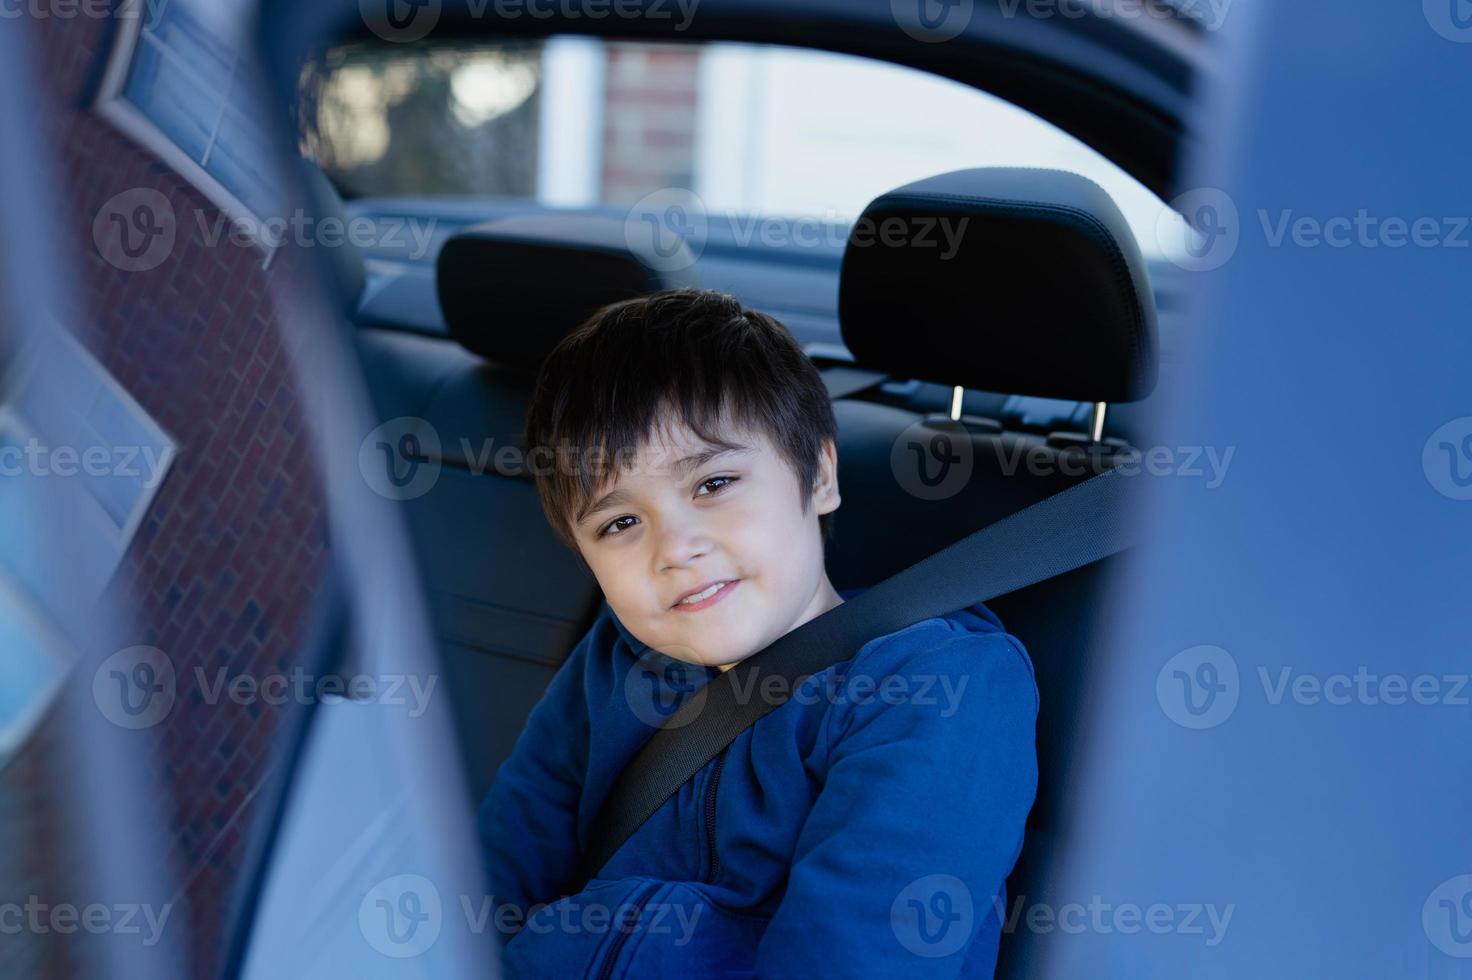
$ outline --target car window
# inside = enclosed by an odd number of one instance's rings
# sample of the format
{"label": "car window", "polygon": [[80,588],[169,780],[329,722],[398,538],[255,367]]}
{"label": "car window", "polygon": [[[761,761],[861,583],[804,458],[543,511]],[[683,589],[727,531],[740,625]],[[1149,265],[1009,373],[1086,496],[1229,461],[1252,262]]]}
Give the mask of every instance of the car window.
{"label": "car window", "polygon": [[1150,191],[1085,144],[1022,109],[961,83],[888,63],[814,50],[743,44],[654,44],[553,37],[549,40],[409,47],[356,44],[330,50],[302,74],[299,107],[303,152],[318,161],[347,196],[488,196],[530,199],[557,206],[629,205],[671,188],[692,192],[707,209],[851,222],[874,197],[903,183],[955,169],[980,166],[1054,167],[1078,172],[1102,185],[1121,207],[1147,255],[1161,253],[1159,223],[1178,220]]}
{"label": "car window", "polygon": [[133,5],[119,15],[108,71],[101,88],[98,106],[103,116],[166,161],[233,218],[255,222],[281,211],[281,201],[267,162],[267,142],[259,122],[262,107],[257,104],[251,78],[254,66],[241,43],[247,32],[246,6],[226,0],[176,0]]}

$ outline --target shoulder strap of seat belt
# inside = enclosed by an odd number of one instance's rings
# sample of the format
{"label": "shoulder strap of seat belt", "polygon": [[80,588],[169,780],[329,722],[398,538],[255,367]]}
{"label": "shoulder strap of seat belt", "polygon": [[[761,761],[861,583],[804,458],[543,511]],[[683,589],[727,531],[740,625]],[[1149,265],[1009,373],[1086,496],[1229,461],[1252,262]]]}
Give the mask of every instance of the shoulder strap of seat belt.
{"label": "shoulder strap of seat belt", "polygon": [[[645,743],[612,785],[590,829],[574,894],[598,873],[625,841],[671,796],[746,729],[781,704],[781,699],[751,696],[756,690],[792,692],[804,678],[852,658],[865,643],[926,619],[941,616],[1056,577],[1124,550],[1131,542],[1124,505],[1124,477],[1107,471],[979,530],[793,630],[708,683],[702,696],[688,698]],[[764,678],[781,677],[786,683],[765,686]]]}
{"label": "shoulder strap of seat belt", "polygon": [[836,364],[820,370],[820,376],[828,392],[830,400],[835,401],[869,389],[887,380],[888,376],[882,372],[872,371],[845,364]]}

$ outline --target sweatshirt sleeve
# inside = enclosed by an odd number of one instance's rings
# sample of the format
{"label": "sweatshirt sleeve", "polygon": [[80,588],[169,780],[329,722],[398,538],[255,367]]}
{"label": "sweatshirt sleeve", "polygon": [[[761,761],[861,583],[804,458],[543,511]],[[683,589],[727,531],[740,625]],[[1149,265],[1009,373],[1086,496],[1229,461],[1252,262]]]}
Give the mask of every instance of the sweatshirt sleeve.
{"label": "sweatshirt sleeve", "polygon": [[559,899],[562,885],[573,877],[578,859],[577,830],[578,811],[589,758],[589,712],[585,690],[585,669],[595,635],[592,631],[574,648],[531,713],[507,760],[502,764],[478,812],[478,827],[494,909],[512,905],[520,914],[495,917],[497,926],[507,938],[518,931],[530,906]]}
{"label": "sweatshirt sleeve", "polygon": [[980,926],[1002,903],[1004,883],[1018,855],[1037,784],[1035,733],[1037,691],[1029,661],[1017,640],[1004,633],[938,633],[933,630],[903,631],[881,642],[900,645],[857,658],[843,682],[844,697],[826,719],[829,768],[798,838],[785,894],[757,952],[757,974],[762,977],[861,976],[957,976]]}

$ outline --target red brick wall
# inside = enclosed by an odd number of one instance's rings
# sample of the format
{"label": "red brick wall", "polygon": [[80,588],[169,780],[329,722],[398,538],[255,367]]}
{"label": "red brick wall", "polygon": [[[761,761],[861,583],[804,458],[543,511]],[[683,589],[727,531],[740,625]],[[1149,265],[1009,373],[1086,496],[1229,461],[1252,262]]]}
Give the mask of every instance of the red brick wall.
{"label": "red brick wall", "polygon": [[663,46],[620,44],[608,47],[603,149],[603,200],[612,203],[631,203],[654,191],[671,187],[692,188],[694,161],[698,54],[693,50],[682,50]]}
{"label": "red brick wall", "polygon": [[[53,227],[76,289],[64,298],[66,317],[93,354],[176,442],[180,451],[112,582],[112,597],[130,615],[117,634],[115,649],[143,643],[167,652],[178,673],[178,697],[170,716],[158,726],[156,769],[169,795],[161,809],[170,817],[159,833],[160,862],[175,876],[176,905],[165,936],[187,948],[192,976],[215,976],[222,965],[229,908],[240,882],[245,844],[264,816],[255,795],[270,772],[274,732],[290,706],[203,704],[193,683],[195,665],[261,677],[288,670],[302,650],[303,631],[327,563],[323,492],[269,287],[301,273],[306,264],[284,251],[262,272],[263,252],[222,239],[212,247],[203,241],[195,213],[216,211],[196,189],[93,112],[87,104],[109,52],[113,23],[82,17],[11,21],[3,29],[27,31],[40,73],[36,103],[63,208]],[[23,896],[37,888],[56,890],[52,900],[83,904],[75,843],[55,835],[58,782],[75,776],[51,767],[57,717],[45,720],[0,777],[0,815],[8,841],[0,851],[0,890]],[[178,216],[178,241],[167,261],[149,272],[124,273],[103,262],[92,241],[93,217],[108,198],[134,187],[151,187],[165,194]],[[68,961],[65,935],[22,936],[0,939],[0,976],[76,975],[80,964]],[[81,663],[68,682],[90,688],[95,663]]]}

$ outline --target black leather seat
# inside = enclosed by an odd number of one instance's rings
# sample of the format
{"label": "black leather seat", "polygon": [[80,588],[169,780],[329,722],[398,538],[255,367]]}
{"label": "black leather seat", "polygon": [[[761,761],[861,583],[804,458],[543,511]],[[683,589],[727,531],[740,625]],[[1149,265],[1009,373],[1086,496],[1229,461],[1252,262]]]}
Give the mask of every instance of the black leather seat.
{"label": "black leather seat", "polygon": [[[858,227],[869,234],[862,247],[851,239],[840,277],[840,317],[843,339],[861,365],[904,377],[992,391],[1087,402],[1125,402],[1146,398],[1156,383],[1158,343],[1154,303],[1142,256],[1122,214],[1101,188],[1072,173],[1034,169],[977,169],[942,175],[886,193],[868,207]],[[848,399],[835,405],[841,435],[840,482],[844,498],[827,566],[839,589],[885,578],[966,534],[1097,472],[1098,465],[1078,466],[1086,436],[1008,431],[989,420],[937,424],[934,431],[950,437],[949,455],[970,457],[970,474],[951,495],[926,500],[904,486],[931,494],[911,471],[919,459],[894,449],[921,416],[895,407]],[[1031,653],[1040,692],[1038,731],[1039,789],[1022,858],[1009,884],[1009,893],[1037,901],[1049,861],[1073,824],[1066,796],[1076,781],[1077,729],[1087,709],[1093,641],[1107,581],[1125,555],[988,603]],[[997,976],[1028,976],[1027,935],[1004,937]],[[965,222],[953,254],[917,241],[920,230],[943,221]],[[913,234],[875,235],[886,224]]]}

